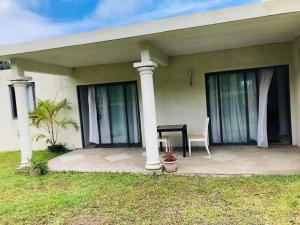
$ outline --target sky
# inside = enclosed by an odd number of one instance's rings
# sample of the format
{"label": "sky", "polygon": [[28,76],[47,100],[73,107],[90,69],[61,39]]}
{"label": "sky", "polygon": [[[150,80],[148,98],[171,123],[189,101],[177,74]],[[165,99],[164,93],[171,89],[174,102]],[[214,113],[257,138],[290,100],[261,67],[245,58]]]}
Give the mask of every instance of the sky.
{"label": "sky", "polygon": [[0,45],[16,43],[53,37],[101,29],[111,27],[176,16],[207,11],[257,2],[265,1],[267,0],[0,0],[0,19],[1,23],[0,38]]}

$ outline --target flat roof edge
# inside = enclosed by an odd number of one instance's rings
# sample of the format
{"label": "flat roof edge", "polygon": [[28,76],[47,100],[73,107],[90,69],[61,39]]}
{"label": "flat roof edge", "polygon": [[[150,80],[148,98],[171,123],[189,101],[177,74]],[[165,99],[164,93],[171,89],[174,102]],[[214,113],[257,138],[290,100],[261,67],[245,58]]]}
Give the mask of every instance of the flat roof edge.
{"label": "flat roof edge", "polygon": [[16,56],[16,55],[30,52],[34,52],[67,47],[103,42],[139,37],[161,33],[192,28],[212,25],[243,20],[253,19],[291,13],[300,12],[300,0],[275,0],[270,1],[250,4],[229,8],[201,13],[158,20],[124,26],[117,27],[95,31],[41,40],[0,46],[0,58],[5,59]]}

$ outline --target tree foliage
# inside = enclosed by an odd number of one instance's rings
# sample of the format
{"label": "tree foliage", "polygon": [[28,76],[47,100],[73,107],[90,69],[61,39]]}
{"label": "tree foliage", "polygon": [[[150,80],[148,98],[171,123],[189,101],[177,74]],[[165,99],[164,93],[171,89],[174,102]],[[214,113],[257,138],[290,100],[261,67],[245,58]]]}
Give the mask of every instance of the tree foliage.
{"label": "tree foliage", "polygon": [[0,70],[4,70],[9,69],[11,68],[9,62],[4,61],[0,61]]}
{"label": "tree foliage", "polygon": [[75,120],[60,116],[64,112],[72,110],[71,103],[68,99],[64,99],[58,102],[49,99],[47,100],[38,100],[37,106],[34,111],[30,113],[30,117],[33,118],[32,125],[43,130],[46,131],[35,136],[35,141],[40,141],[38,140],[44,139],[48,145],[54,146],[58,144],[59,134],[60,129],[65,129],[69,126],[73,127],[77,132],[79,128],[78,124]]}

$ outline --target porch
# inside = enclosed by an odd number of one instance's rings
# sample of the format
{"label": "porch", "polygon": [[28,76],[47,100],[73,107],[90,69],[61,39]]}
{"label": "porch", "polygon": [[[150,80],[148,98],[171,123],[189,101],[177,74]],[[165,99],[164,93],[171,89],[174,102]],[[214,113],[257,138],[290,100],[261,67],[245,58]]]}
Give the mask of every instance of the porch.
{"label": "porch", "polygon": [[[177,152],[178,162],[178,170],[176,174],[192,175],[196,174],[219,175],[283,175],[300,173],[300,148],[292,146],[273,146],[268,149],[262,149],[255,146],[231,146],[223,147],[211,147],[212,156],[210,158],[204,149],[200,148],[193,149],[192,157],[183,158],[180,150]],[[98,149],[82,149],[71,152],[53,159],[49,163],[50,170],[55,172],[64,171],[91,172],[121,172],[144,173],[150,173],[145,169],[144,164],[146,157],[145,150],[141,148],[128,148],[110,149],[106,148]]]}
{"label": "porch", "polygon": [[[274,108],[276,121],[268,123],[279,125],[270,129],[270,142],[275,133],[276,139],[273,143],[287,143],[300,146],[299,123],[297,116],[299,111],[299,76],[300,72],[299,57],[300,41],[298,26],[300,20],[299,5],[292,8],[269,2],[247,8],[248,15],[239,12],[245,11],[238,8],[179,18],[106,30],[56,39],[42,41],[37,44],[28,43],[14,46],[7,46],[1,49],[0,57],[11,62],[12,75],[9,79],[15,90],[16,107],[18,108],[18,131],[21,154],[21,167],[27,167],[32,156],[32,134],[29,126],[27,88],[29,81],[37,82],[37,97],[43,99],[48,99],[57,96],[59,100],[66,97],[73,103],[73,109],[69,116],[80,123],[80,132],[66,129],[60,137],[60,142],[65,143],[73,149],[89,147],[95,145],[142,146],[146,148],[146,154],[140,149],[125,149],[79,150],[68,154],[50,162],[50,169],[56,170],[144,172],[144,168],[154,170],[161,168],[160,157],[158,152],[157,125],[166,125],[187,124],[189,134],[200,134],[206,116],[210,117],[211,144],[252,144],[258,142],[257,137],[262,137],[258,132],[256,125],[260,124],[264,135],[264,147],[267,147],[267,108],[273,109],[273,107],[263,107],[268,102],[285,104]],[[255,147],[212,148],[213,155],[211,159],[206,158],[205,152],[194,153],[192,158],[179,158],[179,173],[254,174],[277,173],[288,171],[298,171],[300,168],[284,169],[284,165],[298,165],[296,151],[288,150],[294,153],[289,157],[282,157],[285,148],[274,150],[262,150]],[[269,87],[275,79],[274,88],[283,83],[278,78],[278,74],[283,76],[286,86],[275,91],[273,101],[266,101]],[[52,86],[43,78],[44,74],[57,77],[58,82]],[[262,88],[265,93],[262,106],[258,107],[261,83],[268,83]],[[180,146],[181,142],[173,138],[171,142],[173,146]],[[290,0],[290,5],[296,5],[296,0]],[[261,77],[268,78],[266,82],[260,82]],[[259,108],[263,109],[260,117],[257,114]],[[235,114],[228,115],[228,112],[239,112]],[[284,66],[283,72],[277,70]]]}

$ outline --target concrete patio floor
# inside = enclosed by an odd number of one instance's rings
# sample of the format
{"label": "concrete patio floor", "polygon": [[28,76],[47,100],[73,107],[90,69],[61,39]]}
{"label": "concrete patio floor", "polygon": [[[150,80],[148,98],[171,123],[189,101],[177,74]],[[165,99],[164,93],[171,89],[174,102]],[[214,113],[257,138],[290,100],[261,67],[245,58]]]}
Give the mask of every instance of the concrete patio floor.
{"label": "concrete patio floor", "polygon": [[[203,148],[192,149],[192,157],[183,158],[180,151],[177,152],[178,163],[178,169],[177,174],[183,174],[187,175],[198,174],[221,175],[284,175],[300,173],[300,148],[292,146],[274,146],[268,149],[262,149],[255,146],[224,146],[220,147],[211,147],[212,156],[210,158]],[[99,148],[97,149],[86,149],[76,150],[53,159],[49,161],[49,169],[54,172],[65,171],[90,172],[122,172],[149,173],[144,169],[145,159],[145,150],[141,148],[129,148],[107,149]]]}

